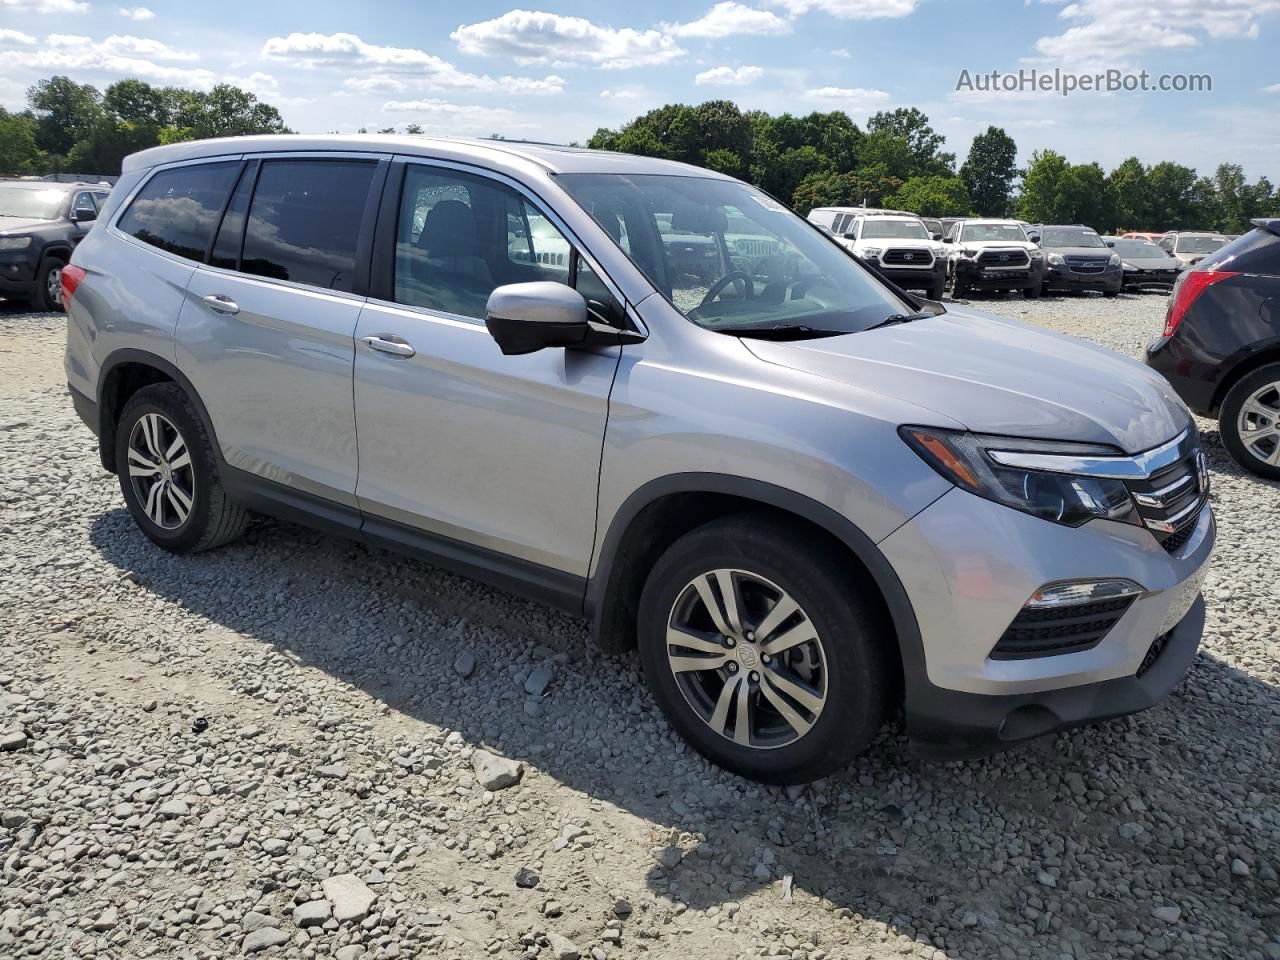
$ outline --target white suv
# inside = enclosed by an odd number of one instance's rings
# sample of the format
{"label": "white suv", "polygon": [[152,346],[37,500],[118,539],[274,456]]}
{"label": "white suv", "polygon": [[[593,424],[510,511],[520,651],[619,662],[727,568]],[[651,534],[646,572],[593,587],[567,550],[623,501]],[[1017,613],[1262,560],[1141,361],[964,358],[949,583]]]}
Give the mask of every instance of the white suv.
{"label": "white suv", "polygon": [[1037,244],[1030,239],[1019,221],[998,219],[965,219],[952,225],[945,241],[949,260],[948,274],[953,283],[952,296],[958,299],[964,297],[971,289],[992,290],[1022,290],[1027,299],[1040,297],[1045,267],[1044,256]]}
{"label": "white suv", "polygon": [[940,300],[945,290],[947,271],[943,245],[933,240],[923,221],[915,214],[893,211],[828,208],[820,208],[809,212],[810,221],[830,228],[839,242],[887,279],[903,289],[924,290],[930,299]]}

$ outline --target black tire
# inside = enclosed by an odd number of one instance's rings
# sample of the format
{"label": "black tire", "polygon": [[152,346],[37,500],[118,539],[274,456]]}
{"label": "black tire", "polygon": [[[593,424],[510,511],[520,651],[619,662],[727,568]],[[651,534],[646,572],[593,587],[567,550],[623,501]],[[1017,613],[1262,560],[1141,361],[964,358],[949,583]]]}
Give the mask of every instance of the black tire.
{"label": "black tire", "polygon": [[942,299],[945,294],[946,288],[945,278],[928,289],[926,293],[927,298],[931,300],[938,301]]}
{"label": "black tire", "polygon": [[[55,257],[50,256],[45,258],[41,263],[36,276],[36,286],[31,298],[31,303],[33,308],[40,311],[62,311],[63,307],[61,302],[60,285],[61,270],[65,262]],[[52,294],[49,288],[53,282],[58,283],[58,294]]]}
{"label": "black tire", "polygon": [[1042,291],[1040,285],[1036,284],[1023,288],[1023,294],[1025,299],[1036,299],[1040,298]]}
{"label": "black tire", "polygon": [[[144,534],[163,549],[180,554],[196,553],[226,544],[241,535],[249,519],[248,512],[228,497],[220,481],[217,462],[211,441],[189,398],[174,382],[144,386],[131,396],[124,406],[116,427],[115,445],[117,473],[127,508]],[[190,508],[184,519],[171,527],[151,517],[130,473],[130,440],[139,421],[150,414],[158,414],[184,443],[189,456]],[[168,519],[175,519],[175,507],[160,506],[169,513]]]}
{"label": "black tire", "polygon": [[1119,296],[1120,292],[1119,290],[1105,290],[1102,295],[1106,298],[1115,298]]}
{"label": "black tire", "polygon": [[[1270,385],[1276,385],[1277,393],[1272,402],[1280,403],[1280,363],[1271,363],[1248,373],[1232,386],[1225,397],[1219,413],[1219,428],[1223,445],[1234,461],[1246,470],[1268,479],[1280,479],[1280,465],[1267,464],[1249,451],[1242,438],[1239,427],[1240,413],[1246,401],[1258,391]],[[1260,399],[1272,399],[1267,394]],[[1277,448],[1265,451],[1271,453]]]}
{"label": "black tire", "polygon": [[[639,654],[650,688],[667,717],[684,739],[711,761],[745,777],[768,783],[805,783],[834,772],[864,750],[879,731],[897,695],[890,644],[896,642],[879,613],[878,600],[859,592],[869,588],[849,579],[849,559],[833,547],[817,543],[785,521],[758,514],[740,514],[713,521],[682,536],[656,561],[642,593],[638,620]],[[819,661],[825,684],[825,701],[806,732],[798,733],[768,703],[756,680],[763,675],[795,679],[791,671],[801,650],[763,657],[764,643],[740,643],[722,670],[680,674],[728,682],[733,669],[753,692],[753,716],[795,738],[771,747],[735,743],[727,731],[718,733],[691,705],[668,659],[667,626],[679,618],[678,608],[695,580],[718,568],[739,571],[768,580],[794,599],[818,636]],[[743,620],[762,624],[760,612],[748,610]],[[786,619],[768,635],[777,638],[793,620]],[[755,639],[743,622],[743,637]],[[743,587],[743,608],[751,607]],[[734,711],[740,693],[733,693]]]}
{"label": "black tire", "polygon": [[952,299],[962,299],[968,296],[969,291],[967,286],[956,279],[953,284],[952,293]]}

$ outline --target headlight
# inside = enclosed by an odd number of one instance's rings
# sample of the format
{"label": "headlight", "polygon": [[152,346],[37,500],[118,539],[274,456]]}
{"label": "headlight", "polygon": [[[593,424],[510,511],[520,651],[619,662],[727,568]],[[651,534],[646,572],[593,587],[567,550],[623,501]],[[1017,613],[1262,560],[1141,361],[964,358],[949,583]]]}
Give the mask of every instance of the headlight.
{"label": "headlight", "polygon": [[1034,250],[1029,252],[1029,259],[1033,262],[1040,261],[1043,257],[1042,252],[1038,250]]}
{"label": "headlight", "polygon": [[967,259],[973,259],[978,255],[979,251],[977,250],[966,248],[962,248],[960,251],[960,256]]}
{"label": "headlight", "polygon": [[991,450],[1071,456],[1114,456],[1118,452],[1106,446],[1071,443],[1054,443],[1012,438],[975,435],[963,432],[904,426],[899,429],[900,436],[944,479],[973,494],[1047,520],[1075,527],[1098,517],[1141,525],[1136,508],[1123,481],[1011,467],[999,464],[989,455]]}
{"label": "headlight", "polygon": [[1109,257],[1108,264],[1110,266],[1119,266],[1121,263],[1121,259],[1118,254],[1113,254]]}
{"label": "headlight", "polygon": [[1064,263],[1064,259],[1061,254],[1049,253],[1046,258],[1051,265],[1060,265]]}
{"label": "headlight", "polygon": [[1127,271],[1137,271],[1138,268],[1128,263],[1121,263],[1123,269]]}
{"label": "headlight", "polygon": [[883,248],[872,246],[863,247],[862,256],[870,258],[875,258],[879,256]]}
{"label": "headlight", "polygon": [[18,250],[25,249],[31,245],[33,239],[29,236],[4,236],[0,238],[0,250]]}

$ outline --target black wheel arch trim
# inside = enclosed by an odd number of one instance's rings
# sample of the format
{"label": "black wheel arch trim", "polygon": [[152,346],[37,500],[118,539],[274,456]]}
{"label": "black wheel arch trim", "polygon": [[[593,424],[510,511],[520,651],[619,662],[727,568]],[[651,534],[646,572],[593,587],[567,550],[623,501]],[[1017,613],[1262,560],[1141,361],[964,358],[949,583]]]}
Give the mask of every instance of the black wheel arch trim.
{"label": "black wheel arch trim", "polygon": [[135,363],[152,367],[164,374],[182,388],[192,403],[212,444],[214,455],[217,459],[220,467],[225,463],[213,424],[198,392],[189,380],[173,362],[151,352],[134,348],[121,348],[114,351],[105,358],[99,370],[96,401],[98,420],[99,455],[103,466],[108,472],[115,472],[115,458],[114,443],[115,421],[120,411],[112,408],[103,395],[104,389],[116,369],[126,364]]}
{"label": "black wheel arch trim", "polygon": [[1230,356],[1221,361],[1218,367],[1220,374],[1213,388],[1211,409],[1207,413],[1214,418],[1218,416],[1228,393],[1239,381],[1256,370],[1272,363],[1280,362],[1280,335],[1266,340],[1250,343],[1240,348]]}
{"label": "black wheel arch trim", "polygon": [[908,717],[913,700],[933,689],[926,677],[923,643],[913,607],[899,577],[877,544],[852,522],[833,509],[805,495],[767,482],[725,474],[695,472],[670,475],[653,480],[636,489],[620,506],[603,537],[597,561],[584,598],[584,611],[590,619],[594,636],[606,649],[617,651],[618,645],[606,635],[612,608],[618,601],[613,580],[619,550],[636,518],[647,507],[669,495],[686,493],[719,494],[749,500],[787,512],[817,525],[847,547],[867,569],[880,592],[896,634],[903,671]]}

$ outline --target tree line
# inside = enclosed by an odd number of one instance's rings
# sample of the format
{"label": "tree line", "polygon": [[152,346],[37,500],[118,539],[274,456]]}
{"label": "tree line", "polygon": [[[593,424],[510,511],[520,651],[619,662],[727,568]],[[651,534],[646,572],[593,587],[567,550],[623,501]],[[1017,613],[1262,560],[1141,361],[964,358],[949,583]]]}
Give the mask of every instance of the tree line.
{"label": "tree line", "polygon": [[1016,144],[1006,131],[993,125],[974,137],[964,163],[943,149],[946,142],[918,108],[876,112],[862,129],[841,111],[773,115],[760,111],[743,111],[730,101],[718,100],[693,106],[680,104],[659,107],[614,130],[601,127],[590,139],[587,146],[686,162],[747,180],[803,213],[816,206],[876,206],[907,210],[926,216],[1014,216],[1032,223],[1084,223],[1102,232],[1126,230],[1206,229],[1234,233],[1246,231],[1252,217],[1280,215],[1280,193],[1264,176],[1249,184],[1239,164],[1222,163],[1211,177],[1201,177],[1190,167],[1167,161],[1148,166],[1136,158],[1127,159],[1108,174],[1098,163],[1073,165],[1053,150],[1036,151],[1025,169],[1018,169]]}
{"label": "tree line", "polygon": [[219,84],[207,92],[171,86],[161,88],[133,78],[115,82],[101,92],[94,85],[77,83],[65,76],[56,76],[38,82],[27,91],[27,109],[19,111],[0,110],[0,176],[67,172],[98,175],[119,175],[124,156],[156,145],[211,137],[290,132],[276,108],[260,101],[254,94],[229,84]]}

